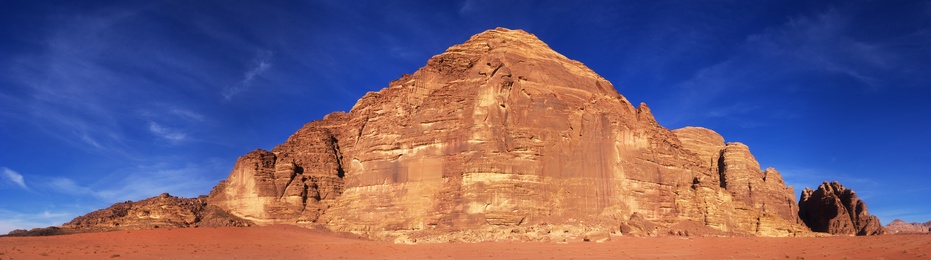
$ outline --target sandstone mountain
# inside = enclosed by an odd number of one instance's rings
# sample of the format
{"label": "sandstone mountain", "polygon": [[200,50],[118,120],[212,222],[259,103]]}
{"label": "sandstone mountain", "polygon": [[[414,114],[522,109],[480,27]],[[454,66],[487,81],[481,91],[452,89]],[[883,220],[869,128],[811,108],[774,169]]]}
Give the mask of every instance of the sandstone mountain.
{"label": "sandstone mountain", "polygon": [[923,223],[919,223],[915,222],[911,223],[908,223],[899,219],[895,219],[883,228],[886,233],[893,234],[923,233],[931,233],[931,221]]}
{"label": "sandstone mountain", "polygon": [[687,128],[671,131],[658,124],[645,103],[635,107],[606,80],[576,60],[569,60],[526,31],[501,29],[486,31],[429,59],[426,66],[389,84],[387,88],[364,95],[348,113],[337,112],[308,124],[271,151],[257,150],[239,158],[229,178],[216,186],[206,201],[240,217],[261,225],[278,223],[323,225],[331,229],[366,235],[373,238],[426,241],[520,239],[553,239],[554,233],[576,235],[592,231],[619,231],[631,221],[656,223],[645,233],[670,231],[673,226],[699,226],[723,234],[743,234],[767,236],[792,236],[807,231],[798,218],[794,192],[774,169],[761,170],[746,144],[725,142],[719,134],[705,128]]}
{"label": "sandstone mountain", "polygon": [[884,233],[882,225],[878,218],[869,214],[864,202],[858,198],[854,191],[846,188],[837,182],[824,182],[815,190],[804,188],[799,204],[799,216],[813,232],[825,232],[833,234],[860,235],[876,235]]}
{"label": "sandstone mountain", "polygon": [[425,67],[388,84],[387,88],[364,95],[349,112],[336,112],[307,124],[271,151],[256,150],[239,158],[228,178],[217,185],[206,197],[191,199],[156,197],[158,208],[171,209],[169,214],[133,202],[86,215],[66,224],[75,228],[99,226],[195,226],[210,222],[222,225],[252,225],[287,224],[318,226],[394,242],[426,242],[514,240],[561,241],[574,237],[594,241],[609,239],[608,233],[643,236],[663,234],[789,236],[808,235],[792,187],[787,187],[778,171],[771,168],[762,170],[746,145],[727,141],[712,130],[696,127],[669,130],[657,123],[646,103],[635,106],[616,91],[612,84],[579,62],[559,54],[529,32],[499,28],[481,33],[429,59]]}

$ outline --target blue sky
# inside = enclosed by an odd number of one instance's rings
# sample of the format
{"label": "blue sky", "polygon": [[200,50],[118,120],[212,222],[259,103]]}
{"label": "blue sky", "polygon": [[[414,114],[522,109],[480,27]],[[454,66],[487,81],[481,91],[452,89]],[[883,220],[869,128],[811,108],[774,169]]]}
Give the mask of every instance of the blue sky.
{"label": "blue sky", "polygon": [[911,222],[931,220],[931,174],[927,163],[931,162],[931,28],[931,1],[397,1],[114,1],[0,1],[0,234],[12,229],[58,225],[84,213],[122,201],[144,199],[164,192],[189,197],[205,194],[230,171],[237,157],[257,148],[272,149],[305,123],[334,111],[347,111],[365,92],[383,89],[389,82],[424,65],[428,58],[482,31],[499,27],[528,30],[564,55],[582,62],[610,81],[632,102],[648,102],[661,125],[672,129],[691,125],[712,128],[729,140],[747,143],[763,167],[776,167],[797,193],[804,187],[816,187],[823,181],[837,180],[855,190],[884,224],[898,218]]}

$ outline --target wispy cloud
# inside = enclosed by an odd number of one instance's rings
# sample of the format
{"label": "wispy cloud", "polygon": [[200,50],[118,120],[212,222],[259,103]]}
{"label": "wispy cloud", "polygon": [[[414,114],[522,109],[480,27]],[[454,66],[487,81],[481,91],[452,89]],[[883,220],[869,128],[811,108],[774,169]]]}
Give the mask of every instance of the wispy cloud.
{"label": "wispy cloud", "polygon": [[163,126],[155,122],[149,122],[148,127],[149,131],[160,138],[175,142],[183,141],[187,138],[187,134],[180,131]]}
{"label": "wispy cloud", "polygon": [[226,170],[223,163],[212,161],[200,164],[190,164],[182,166],[156,165],[143,166],[120,170],[103,178],[97,183],[80,183],[71,178],[65,177],[49,177],[44,184],[44,191],[60,193],[76,196],[88,196],[110,203],[119,201],[144,199],[166,192],[181,196],[192,197],[208,193],[211,187],[215,185],[217,180],[209,177]]}
{"label": "wispy cloud", "polygon": [[191,111],[179,108],[174,107],[169,110],[170,112],[171,113],[177,116],[187,120],[194,121],[203,121],[205,120],[205,116],[201,114]]}
{"label": "wispy cloud", "polygon": [[461,16],[465,15],[476,10],[476,4],[474,0],[465,0],[467,1],[463,1],[459,8],[458,13]]}
{"label": "wispy cloud", "polygon": [[12,182],[14,183],[23,189],[28,190],[29,190],[29,188],[26,184],[23,176],[17,172],[8,168],[4,167],[2,169],[3,175],[7,180]]}
{"label": "wispy cloud", "polygon": [[[86,13],[54,16],[49,18],[49,26],[38,27],[36,51],[15,53],[0,61],[0,84],[8,85],[0,91],[0,99],[5,105],[0,120],[28,126],[74,147],[111,156],[135,157],[148,152],[138,148],[140,143],[152,142],[151,134],[158,136],[157,140],[191,140],[193,134],[208,117],[200,109],[211,105],[191,100],[214,97],[216,92],[223,89],[223,83],[213,77],[219,74],[232,74],[232,69],[210,62],[213,54],[185,45],[166,40],[172,38],[156,19],[161,19],[137,12],[136,8],[113,7]],[[247,87],[269,68],[270,52],[259,56],[256,68],[244,75],[243,86]],[[139,117],[139,111],[150,111],[150,116]],[[158,30],[138,29],[151,27]]]}
{"label": "wispy cloud", "polygon": [[805,70],[846,77],[860,83],[862,88],[874,91],[883,86],[882,74],[891,69],[896,57],[888,48],[880,43],[873,43],[860,40],[849,36],[850,18],[834,8],[820,14],[810,17],[799,17],[791,19],[783,27],[749,37],[747,45],[753,51],[758,51],[758,54],[773,57],[784,62],[782,66],[791,65]]}
{"label": "wispy cloud", "polygon": [[671,113],[670,123],[676,124],[683,120],[695,117],[694,108],[711,104],[738,105],[734,102],[747,102],[743,100],[725,99],[733,95],[746,97],[748,93],[773,93],[838,89],[870,92],[881,91],[892,86],[894,81],[909,77],[911,69],[901,59],[909,56],[908,49],[896,48],[897,43],[861,40],[853,36],[854,24],[850,15],[836,9],[829,9],[818,14],[807,16],[797,16],[780,25],[748,36],[742,44],[721,61],[696,71],[691,77],[677,84],[678,92],[670,103],[674,106]]}
{"label": "wispy cloud", "polygon": [[8,60],[0,61],[0,73],[6,74],[12,88],[18,90],[11,92],[16,103],[5,106],[18,110],[16,114],[8,114],[10,118],[33,125],[49,135],[80,147],[117,153],[122,147],[124,134],[119,122],[120,107],[128,98],[119,96],[132,84],[126,82],[122,73],[107,65],[109,54],[120,49],[104,37],[87,37],[87,35],[115,35],[108,32],[118,23],[134,16],[131,11],[120,11],[106,14],[99,13],[92,16],[68,17],[54,28],[46,28],[47,34],[36,52],[21,53]]}
{"label": "wispy cloud", "polygon": [[242,92],[249,89],[252,85],[254,80],[269,69],[272,65],[271,61],[272,53],[266,50],[260,50],[253,62],[253,66],[243,74],[243,79],[235,84],[224,89],[222,94],[224,98],[228,100]]}
{"label": "wispy cloud", "polygon": [[55,192],[63,193],[73,195],[91,195],[96,194],[91,188],[79,185],[73,180],[68,178],[60,177],[52,177],[47,183],[48,186],[53,188]]}
{"label": "wispy cloud", "polygon": [[164,192],[168,192],[177,195],[191,197],[208,193],[212,187],[216,184],[217,180],[208,177],[218,172],[222,172],[224,168],[214,161],[204,164],[191,164],[179,167],[174,167],[163,165],[157,165],[130,169],[130,173],[117,178],[112,185],[108,185],[98,190],[95,195],[101,198],[109,200],[136,200],[157,195]]}

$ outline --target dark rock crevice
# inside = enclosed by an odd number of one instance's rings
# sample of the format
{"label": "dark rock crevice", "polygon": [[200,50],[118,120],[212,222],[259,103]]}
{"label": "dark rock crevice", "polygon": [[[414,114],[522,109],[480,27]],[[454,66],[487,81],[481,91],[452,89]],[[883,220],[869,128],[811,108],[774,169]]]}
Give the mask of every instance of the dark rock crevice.
{"label": "dark rock crevice", "polygon": [[717,169],[717,174],[719,175],[720,187],[726,189],[727,187],[727,177],[725,173],[726,167],[724,153],[725,155],[725,150],[721,149],[718,156]]}

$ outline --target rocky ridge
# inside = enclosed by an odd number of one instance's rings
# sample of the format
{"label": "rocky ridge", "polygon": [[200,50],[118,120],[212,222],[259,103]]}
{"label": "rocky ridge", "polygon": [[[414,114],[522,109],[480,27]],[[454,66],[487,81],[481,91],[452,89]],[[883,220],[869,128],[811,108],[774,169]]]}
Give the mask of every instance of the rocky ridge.
{"label": "rocky ridge", "polygon": [[212,205],[207,205],[205,197],[195,198],[181,198],[164,193],[158,196],[134,202],[128,201],[115,204],[105,209],[98,210],[76,218],[61,227],[72,232],[88,232],[121,230],[164,228],[211,227],[244,227],[252,225],[252,223],[230,214]]}
{"label": "rocky ridge", "polygon": [[926,233],[931,233],[931,221],[923,223],[914,222],[912,223],[908,223],[899,219],[896,219],[891,222],[885,226],[883,228],[886,233],[893,234],[903,234]]}
{"label": "rocky ridge", "polygon": [[830,183],[826,182],[822,183],[817,190],[804,189],[799,203],[799,216],[812,231],[834,234],[855,235],[878,235],[884,233],[881,223],[877,217],[869,214],[864,202],[857,197],[856,193],[835,181]]}
{"label": "rocky ridge", "polygon": [[206,196],[201,196],[197,198],[185,198],[172,196],[166,192],[157,196],[138,201],[127,201],[114,204],[107,208],[94,211],[76,218],[62,225],[28,230],[16,230],[9,232],[8,236],[44,236],[94,232],[167,228],[225,227],[242,227],[255,226],[252,222],[233,215],[215,206],[207,204]]}

